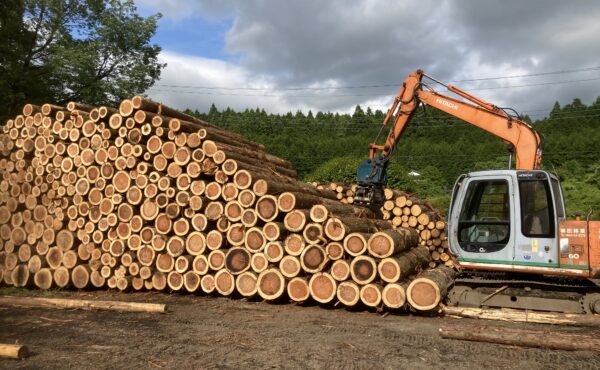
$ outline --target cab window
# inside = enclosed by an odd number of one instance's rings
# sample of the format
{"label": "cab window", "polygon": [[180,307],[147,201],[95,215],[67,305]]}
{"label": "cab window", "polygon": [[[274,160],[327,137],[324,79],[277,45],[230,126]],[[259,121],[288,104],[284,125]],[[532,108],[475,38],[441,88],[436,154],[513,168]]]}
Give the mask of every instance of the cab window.
{"label": "cab window", "polygon": [[553,203],[548,181],[544,180],[523,180],[519,181],[519,189],[520,197],[522,233],[528,237],[554,237],[554,224]]}
{"label": "cab window", "polygon": [[510,235],[509,183],[505,180],[491,180],[487,181],[476,181],[469,183],[459,220],[458,237],[461,248],[469,252],[485,253],[498,251],[504,248],[508,242]]}

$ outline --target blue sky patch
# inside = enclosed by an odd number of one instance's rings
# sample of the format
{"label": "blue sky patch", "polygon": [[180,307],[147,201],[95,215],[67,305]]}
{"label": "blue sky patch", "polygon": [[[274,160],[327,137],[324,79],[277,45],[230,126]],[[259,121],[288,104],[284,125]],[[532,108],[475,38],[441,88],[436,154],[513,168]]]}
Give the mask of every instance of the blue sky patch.
{"label": "blue sky patch", "polygon": [[[168,19],[164,16],[159,20],[156,33],[152,39],[152,42],[158,44],[165,50],[186,55],[225,60],[229,60],[232,56],[225,51],[225,36],[227,32],[233,25],[234,18],[208,19],[195,14],[181,19]],[[156,13],[156,10],[141,6],[138,7],[139,13],[143,16],[148,16]]]}

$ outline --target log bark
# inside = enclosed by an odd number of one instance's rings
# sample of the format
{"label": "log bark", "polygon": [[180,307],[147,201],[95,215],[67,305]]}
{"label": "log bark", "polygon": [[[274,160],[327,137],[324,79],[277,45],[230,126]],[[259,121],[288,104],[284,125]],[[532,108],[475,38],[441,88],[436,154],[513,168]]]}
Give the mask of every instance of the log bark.
{"label": "log bark", "polygon": [[391,229],[377,232],[370,237],[367,243],[367,249],[372,256],[379,258],[385,258],[393,255],[401,251],[416,247],[419,241],[418,235],[413,229],[399,228],[397,229]]}
{"label": "log bark", "polygon": [[430,261],[431,257],[428,249],[423,247],[416,247],[405,252],[397,256],[385,258],[380,261],[378,265],[378,269],[379,275],[383,281],[390,283],[394,283],[406,278],[417,270],[422,266]]}
{"label": "log bark", "polygon": [[355,232],[369,233],[376,232],[380,230],[390,229],[392,225],[385,221],[381,220],[367,219],[363,219],[355,217],[330,217],[325,224],[325,233],[328,238],[335,241],[340,241],[344,239],[346,235]]}

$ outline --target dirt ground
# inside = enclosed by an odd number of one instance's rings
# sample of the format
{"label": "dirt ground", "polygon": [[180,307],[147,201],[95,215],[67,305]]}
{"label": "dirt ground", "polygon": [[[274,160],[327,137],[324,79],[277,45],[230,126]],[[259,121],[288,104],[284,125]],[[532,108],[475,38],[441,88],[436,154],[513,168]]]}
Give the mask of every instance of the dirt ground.
{"label": "dirt ground", "polygon": [[[23,360],[0,360],[0,368],[23,369],[28,368],[125,369],[152,368],[161,369],[245,368],[386,369],[444,369],[508,368],[523,369],[600,369],[600,354],[590,352],[574,352],[527,349],[492,344],[441,339],[437,332],[441,324],[478,325],[476,320],[389,314],[385,316],[374,312],[354,311],[338,308],[324,308],[314,305],[273,304],[238,299],[155,293],[120,294],[115,292],[58,292],[45,293],[0,289],[0,295],[25,295],[42,294],[47,297],[63,297],[89,299],[109,299],[167,303],[168,314],[150,314],[71,310],[31,309],[0,307],[0,343],[22,343],[30,348],[31,356]],[[582,328],[551,328],[553,330],[590,331]],[[518,325],[530,329],[549,328],[541,325]],[[508,325],[486,322],[485,325]]]}

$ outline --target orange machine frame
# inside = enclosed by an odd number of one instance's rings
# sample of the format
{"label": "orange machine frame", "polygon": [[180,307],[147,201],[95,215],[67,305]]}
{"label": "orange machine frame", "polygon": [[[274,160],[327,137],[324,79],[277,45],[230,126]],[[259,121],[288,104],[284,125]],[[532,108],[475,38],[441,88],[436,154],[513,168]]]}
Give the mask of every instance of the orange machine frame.
{"label": "orange machine frame", "polygon": [[[516,156],[516,169],[525,170],[539,169],[542,157],[541,138],[538,132],[525,122],[509,115],[503,110],[489,103],[477,98],[458,88],[451,85],[446,85],[428,76],[420,69],[411,74],[404,82],[397,95],[383,123],[385,127],[395,115],[393,129],[389,132],[385,145],[378,145],[374,143],[370,145],[370,158],[376,157],[379,153],[385,157],[389,156],[395,147],[397,142],[416,111],[419,103],[431,106],[491,133],[513,146]],[[452,92],[468,100],[473,104],[440,94],[422,82],[422,77],[427,77],[447,87]],[[424,86],[428,90],[423,90]]]}

